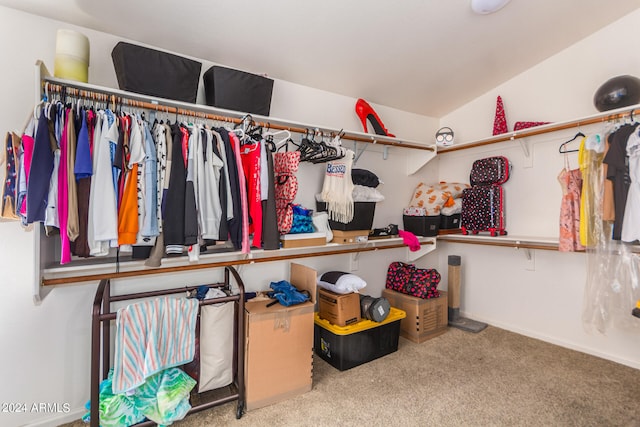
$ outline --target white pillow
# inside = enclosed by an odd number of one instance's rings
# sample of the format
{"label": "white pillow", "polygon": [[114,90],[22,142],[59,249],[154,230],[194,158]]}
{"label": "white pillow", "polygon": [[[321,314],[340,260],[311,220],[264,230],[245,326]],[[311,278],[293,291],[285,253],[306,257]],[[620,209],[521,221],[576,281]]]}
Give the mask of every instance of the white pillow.
{"label": "white pillow", "polygon": [[365,281],[358,276],[353,274],[333,271],[322,274],[317,281],[318,286],[336,293],[345,294],[359,291],[367,285]]}

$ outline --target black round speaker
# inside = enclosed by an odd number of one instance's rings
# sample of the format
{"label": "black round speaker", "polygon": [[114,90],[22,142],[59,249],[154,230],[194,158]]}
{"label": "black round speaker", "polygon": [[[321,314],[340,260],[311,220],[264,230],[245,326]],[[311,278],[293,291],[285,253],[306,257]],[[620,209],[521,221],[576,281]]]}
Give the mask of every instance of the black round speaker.
{"label": "black round speaker", "polygon": [[384,321],[390,313],[390,303],[385,297],[376,298],[366,295],[360,295],[361,313],[361,317],[378,323]]}
{"label": "black round speaker", "polygon": [[597,110],[601,112],[629,106],[640,103],[640,80],[636,77],[628,75],[621,75],[608,80],[598,88],[594,96],[594,104]]}

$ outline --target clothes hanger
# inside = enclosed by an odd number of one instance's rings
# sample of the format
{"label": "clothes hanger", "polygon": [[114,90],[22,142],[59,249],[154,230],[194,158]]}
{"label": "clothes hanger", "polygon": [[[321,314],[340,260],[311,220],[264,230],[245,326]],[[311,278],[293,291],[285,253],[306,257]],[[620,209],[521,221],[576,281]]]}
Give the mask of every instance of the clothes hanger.
{"label": "clothes hanger", "polygon": [[270,131],[263,134],[264,137],[270,138],[270,140],[273,144],[273,137],[284,134],[285,136],[283,139],[276,143],[274,143],[275,145],[275,149],[277,150],[291,139],[291,132],[288,130],[280,130],[282,131],[278,131],[272,132]]}
{"label": "clothes hanger", "polygon": [[576,149],[572,150],[567,150],[566,147],[567,144],[575,140],[580,137],[586,137],[583,133],[579,131],[574,137],[562,143],[559,147],[559,153],[563,154],[564,153],[577,152],[580,150]]}

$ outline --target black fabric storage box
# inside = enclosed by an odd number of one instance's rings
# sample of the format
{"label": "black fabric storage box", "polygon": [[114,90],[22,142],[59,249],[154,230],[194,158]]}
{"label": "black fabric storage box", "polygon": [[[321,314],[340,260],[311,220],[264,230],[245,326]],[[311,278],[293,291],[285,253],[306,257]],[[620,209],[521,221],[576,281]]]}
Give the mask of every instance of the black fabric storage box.
{"label": "black fabric storage box", "polygon": [[404,230],[412,233],[417,236],[431,237],[439,235],[438,234],[440,223],[440,215],[428,216],[413,216],[403,215]]}
{"label": "black fabric storage box", "polygon": [[266,116],[270,115],[270,107],[274,80],[268,78],[238,70],[217,66],[213,66],[206,71],[203,76],[205,95],[207,105],[236,111]]}
{"label": "black fabric storage box", "polygon": [[199,79],[202,63],[193,60],[175,55],[120,41],[113,49],[111,54],[118,82],[119,88],[128,91],[163,98],[192,103],[196,102]]}
{"label": "black fabric storage box", "polygon": [[[348,223],[343,223],[332,220],[329,220],[329,225],[332,230],[350,231],[357,230],[371,230],[372,228],[375,211],[376,202],[354,202],[354,218]],[[323,202],[316,202],[316,207],[317,211],[327,211],[327,205]]]}
{"label": "black fabric storage box", "polygon": [[461,214],[454,214],[450,215],[441,215],[440,225],[440,229],[456,229],[460,227],[460,220]]}

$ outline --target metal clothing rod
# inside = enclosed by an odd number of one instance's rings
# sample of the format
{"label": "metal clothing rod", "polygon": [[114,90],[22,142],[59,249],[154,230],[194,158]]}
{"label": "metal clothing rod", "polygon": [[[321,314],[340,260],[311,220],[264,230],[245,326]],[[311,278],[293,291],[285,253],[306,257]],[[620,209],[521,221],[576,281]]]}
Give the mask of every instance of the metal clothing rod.
{"label": "metal clothing rod", "polygon": [[[248,114],[240,112],[202,105],[194,104],[162,98],[158,98],[79,82],[65,80],[52,77],[42,77],[42,93],[46,95],[51,92],[58,93],[65,91],[68,96],[79,97],[100,102],[109,102],[113,105],[123,105],[155,111],[206,119],[234,123],[241,123]],[[287,130],[291,132],[306,134],[313,131],[317,133],[337,135],[342,131],[342,139],[421,150],[436,151],[435,146],[422,144],[417,142],[407,142],[381,135],[375,135],[353,132],[346,132],[341,129],[334,129],[299,123],[286,120],[251,114],[257,125],[267,129]]]}

